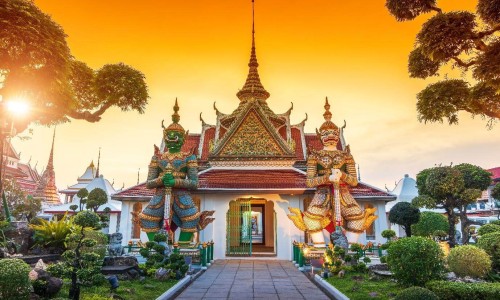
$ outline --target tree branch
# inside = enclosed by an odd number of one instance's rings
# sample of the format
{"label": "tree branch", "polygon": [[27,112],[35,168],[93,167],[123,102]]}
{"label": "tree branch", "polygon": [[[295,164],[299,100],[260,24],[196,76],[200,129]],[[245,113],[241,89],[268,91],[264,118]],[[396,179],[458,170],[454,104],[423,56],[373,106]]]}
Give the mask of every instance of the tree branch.
{"label": "tree branch", "polygon": [[475,34],[475,38],[481,39],[486,36],[490,35],[496,32],[496,31],[500,31],[500,23],[498,24],[496,24],[489,30],[482,31]]}
{"label": "tree branch", "polygon": [[438,13],[442,13],[442,9],[441,9],[438,7],[433,5],[429,8],[432,10],[437,12]]}
{"label": "tree branch", "polygon": [[461,60],[460,58],[456,57],[452,57],[452,58],[458,65],[467,69],[469,67],[477,63],[476,61],[472,60],[467,63]]}
{"label": "tree branch", "polygon": [[85,120],[89,122],[96,122],[100,121],[101,117],[102,114],[109,108],[114,104],[107,102],[109,103],[106,103],[102,106],[96,111],[95,112],[85,111],[81,112],[77,111],[68,111],[67,115],[75,119],[81,119]]}

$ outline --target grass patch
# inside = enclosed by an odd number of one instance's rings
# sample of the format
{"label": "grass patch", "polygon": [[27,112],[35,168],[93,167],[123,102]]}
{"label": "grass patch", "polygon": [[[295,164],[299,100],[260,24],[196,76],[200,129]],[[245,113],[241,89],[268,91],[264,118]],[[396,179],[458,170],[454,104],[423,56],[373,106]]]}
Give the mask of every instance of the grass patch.
{"label": "grass patch", "polygon": [[[344,278],[332,277],[325,280],[352,300],[372,300],[376,299],[378,300],[393,299],[404,287],[400,286],[396,283],[384,278],[379,280],[375,277],[371,277],[366,273],[347,273]],[[371,296],[370,293],[376,293],[378,296]]]}
{"label": "grass patch", "polygon": [[[159,281],[152,278],[147,278],[142,282],[137,280],[127,281],[119,281],[120,285],[115,293],[124,299],[129,300],[142,300],[155,299],[166,291],[178,282],[178,280]],[[103,297],[107,297],[111,296],[110,291],[110,286],[107,282],[100,286],[90,286],[92,287],[82,286],[80,298],[82,300],[93,299],[93,297],[97,295]],[[65,280],[63,287],[56,297],[67,298],[69,294],[70,282]]]}

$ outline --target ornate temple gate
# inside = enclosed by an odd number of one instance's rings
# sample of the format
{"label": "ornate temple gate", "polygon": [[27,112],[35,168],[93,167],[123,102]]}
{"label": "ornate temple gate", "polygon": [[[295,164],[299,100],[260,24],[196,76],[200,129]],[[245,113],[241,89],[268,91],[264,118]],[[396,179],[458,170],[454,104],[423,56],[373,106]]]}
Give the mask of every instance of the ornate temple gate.
{"label": "ornate temple gate", "polygon": [[232,200],[229,204],[229,209],[226,216],[227,225],[226,238],[226,256],[252,256],[252,245],[251,222],[251,199],[239,199],[237,200]]}

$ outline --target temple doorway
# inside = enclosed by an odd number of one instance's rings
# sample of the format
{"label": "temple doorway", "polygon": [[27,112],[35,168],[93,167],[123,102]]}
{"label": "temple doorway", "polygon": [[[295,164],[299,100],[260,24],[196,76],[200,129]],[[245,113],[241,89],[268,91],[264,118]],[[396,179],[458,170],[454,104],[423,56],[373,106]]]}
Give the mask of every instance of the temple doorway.
{"label": "temple doorway", "polygon": [[227,213],[226,248],[226,256],[276,256],[276,218],[274,210],[274,203],[265,199],[245,198],[240,198],[229,203],[229,209]]}

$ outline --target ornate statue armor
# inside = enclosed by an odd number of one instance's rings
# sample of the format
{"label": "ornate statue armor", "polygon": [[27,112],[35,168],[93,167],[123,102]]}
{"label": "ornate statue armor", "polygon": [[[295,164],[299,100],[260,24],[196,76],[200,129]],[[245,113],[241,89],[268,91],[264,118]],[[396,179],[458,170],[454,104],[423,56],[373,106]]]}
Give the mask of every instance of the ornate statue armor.
{"label": "ornate statue armor", "polygon": [[369,227],[377,217],[373,215],[376,209],[368,208],[364,212],[349,191],[349,186],[356,186],[358,182],[354,159],[348,145],[342,150],[337,150],[337,144],[339,140],[340,130],[331,120],[330,106],[326,100],[324,117],[325,121],[317,133],[325,149],[319,151],[311,150],[307,160],[307,173],[306,186],[311,187],[316,187],[316,192],[306,211],[302,212],[297,208],[288,208],[292,212],[288,216],[300,230],[307,231],[311,234],[314,244],[325,245],[322,230],[326,229],[331,233],[335,230],[335,226],[341,226],[352,233],[361,233]]}
{"label": "ornate statue armor", "polygon": [[177,228],[181,228],[181,242],[186,235],[191,239],[192,234],[184,235],[182,233],[196,233],[204,228],[214,220],[210,217],[215,211],[208,211],[200,212],[194,203],[189,191],[198,188],[198,168],[196,156],[192,152],[181,152],[180,150],[188,134],[178,123],[180,118],[178,114],[179,107],[176,100],[172,117],[173,123],[166,128],[162,125],[164,129],[164,152],[155,145],[153,157],[150,162],[146,187],[155,190],[155,194],[139,216],[142,230],[148,233],[155,233],[163,229],[167,232],[174,232]]}

